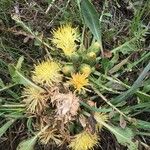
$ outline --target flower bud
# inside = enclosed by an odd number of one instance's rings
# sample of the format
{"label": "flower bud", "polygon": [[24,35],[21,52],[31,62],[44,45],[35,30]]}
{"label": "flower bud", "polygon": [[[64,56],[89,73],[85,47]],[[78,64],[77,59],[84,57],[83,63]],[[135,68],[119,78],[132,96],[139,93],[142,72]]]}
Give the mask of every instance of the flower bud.
{"label": "flower bud", "polygon": [[90,46],[88,50],[89,52],[93,52],[97,54],[100,50],[100,44],[97,42],[94,43]]}
{"label": "flower bud", "polygon": [[62,69],[62,71],[65,75],[69,75],[74,72],[74,67],[70,64],[65,65]]}
{"label": "flower bud", "polygon": [[90,65],[86,64],[82,64],[80,68],[80,72],[86,74],[86,75],[90,75],[92,71],[92,69]]}

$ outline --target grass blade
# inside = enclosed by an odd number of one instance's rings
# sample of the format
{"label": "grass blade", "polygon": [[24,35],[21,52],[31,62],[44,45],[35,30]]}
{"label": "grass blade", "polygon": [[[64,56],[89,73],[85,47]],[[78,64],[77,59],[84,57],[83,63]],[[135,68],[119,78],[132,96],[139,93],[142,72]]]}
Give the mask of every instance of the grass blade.
{"label": "grass blade", "polygon": [[3,125],[0,129],[0,138],[7,130],[15,121],[15,119],[11,119],[13,120],[10,120]]}
{"label": "grass blade", "polygon": [[114,99],[113,98],[112,102],[117,103],[118,103],[129,98],[131,96],[136,92],[137,92],[138,88],[141,86],[143,81],[150,69],[150,61],[146,67],[145,67],[143,71],[134,83],[130,89],[120,95]]}

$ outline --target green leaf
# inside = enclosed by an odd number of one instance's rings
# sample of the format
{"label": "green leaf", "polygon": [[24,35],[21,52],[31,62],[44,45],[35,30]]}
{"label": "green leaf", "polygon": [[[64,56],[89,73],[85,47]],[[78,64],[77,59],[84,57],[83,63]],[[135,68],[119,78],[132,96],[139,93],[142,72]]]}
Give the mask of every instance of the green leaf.
{"label": "green leaf", "polygon": [[38,136],[37,135],[33,137],[25,140],[20,143],[19,144],[17,148],[17,150],[34,150],[34,147],[37,141]]}
{"label": "green leaf", "polygon": [[47,0],[48,4],[51,4],[53,0]]}
{"label": "green leaf", "polygon": [[110,60],[107,58],[102,58],[101,65],[104,71],[104,74],[107,74],[108,70],[110,70],[110,69],[112,66],[113,65],[111,61],[110,63]]}
{"label": "green leaf", "polygon": [[88,26],[95,38],[100,44],[101,46],[101,30],[99,20],[98,14],[94,7],[90,2],[89,0],[81,0],[80,4],[81,12],[85,21],[86,25]]}
{"label": "green leaf", "polygon": [[0,128],[0,138],[7,130],[15,121],[15,119],[11,119],[13,120],[10,120],[6,123]]}
{"label": "green leaf", "polygon": [[41,90],[43,89],[32,82],[27,78],[25,77],[23,73],[22,73],[20,69],[22,61],[23,61],[23,58],[20,58],[18,62],[16,67],[12,65],[10,65],[8,66],[10,74],[12,78],[12,81],[17,84],[21,84],[25,86],[31,86],[37,89]]}
{"label": "green leaf", "polygon": [[34,150],[34,147],[40,134],[44,132],[49,126],[48,124],[47,126],[46,126],[38,133],[34,136],[19,143],[18,148],[17,146],[17,150]]}
{"label": "green leaf", "polygon": [[146,93],[150,92],[150,79],[149,79],[145,81],[143,85],[144,85],[143,92],[147,92]]}
{"label": "green leaf", "polygon": [[20,70],[22,66],[23,60],[24,62],[24,58],[25,57],[21,56],[18,61],[16,67],[17,70]]}
{"label": "green leaf", "polygon": [[137,128],[141,129],[148,130],[150,131],[150,122],[145,121],[137,119],[136,120],[135,125],[136,123]]}
{"label": "green leaf", "polygon": [[134,37],[128,41],[127,41],[121,45],[120,45],[116,48],[115,48],[112,50],[110,51],[113,53],[119,52],[126,53],[136,50],[137,43],[136,42],[142,38],[143,38],[143,37],[146,33],[148,29],[146,28],[144,29],[140,32],[139,32],[137,36]]}
{"label": "green leaf", "polygon": [[143,81],[150,69],[150,63],[147,63],[149,64],[145,67],[143,71],[131,87],[130,89],[120,95],[111,101],[117,103],[118,103],[122,101],[127,99],[135,93],[136,93],[138,89],[142,84]]}
{"label": "green leaf", "polygon": [[9,71],[12,78],[12,81],[17,84],[22,84],[26,86],[30,84],[29,83],[32,81],[28,82],[30,81],[23,75],[24,74],[20,72],[22,71],[18,71],[17,68],[12,65],[7,66],[9,67]]}
{"label": "green leaf", "polygon": [[105,127],[116,136],[117,141],[122,145],[127,146],[129,150],[137,150],[138,148],[138,144],[137,142],[133,142],[132,139],[134,138],[134,134],[132,130],[131,129],[127,127],[125,129],[119,128],[121,127],[111,126],[106,123],[100,118],[99,117],[99,116],[95,114],[94,117],[97,122]]}
{"label": "green leaf", "polygon": [[115,135],[118,142],[122,145],[127,146],[129,150],[137,150],[138,148],[138,143],[134,142],[132,142],[133,137],[134,139],[134,134],[130,128],[127,128],[123,129],[119,127],[113,127],[112,129],[111,127],[111,132]]}
{"label": "green leaf", "polygon": [[124,59],[119,63],[109,70],[109,73],[112,74],[118,71],[118,69],[119,71],[121,67],[127,63],[130,57],[128,57]]}

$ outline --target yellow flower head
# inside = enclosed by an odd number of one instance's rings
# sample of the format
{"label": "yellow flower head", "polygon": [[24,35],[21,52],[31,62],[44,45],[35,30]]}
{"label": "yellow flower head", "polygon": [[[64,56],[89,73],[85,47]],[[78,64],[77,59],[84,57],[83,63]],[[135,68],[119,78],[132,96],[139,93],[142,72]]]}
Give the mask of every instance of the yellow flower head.
{"label": "yellow flower head", "polygon": [[76,49],[75,39],[76,41],[78,37],[77,28],[72,28],[70,24],[66,24],[68,25],[63,25],[56,30],[53,31],[53,37],[52,41],[56,46],[58,48],[62,49],[65,55],[67,56],[71,56]]}
{"label": "yellow flower head", "polygon": [[30,87],[26,87],[23,92],[23,95],[22,95],[24,98],[24,100],[23,100],[26,104],[27,110],[32,113],[40,113],[46,106],[47,108],[47,104],[46,103],[48,99],[48,95],[45,90],[36,89],[36,88],[29,86]]}
{"label": "yellow flower head", "polygon": [[88,150],[93,149],[94,146],[98,145],[99,141],[98,143],[99,138],[97,134],[96,133],[94,134],[89,133],[91,132],[84,131],[83,132],[76,135],[75,134],[75,138],[71,140],[71,143],[69,145],[70,148],[72,148],[72,150]]}
{"label": "yellow flower head", "polygon": [[61,70],[59,64],[53,61],[47,59],[47,60],[42,62],[37,65],[35,65],[35,69],[34,69],[32,78],[35,83],[39,83],[39,84],[47,86],[51,86],[54,83],[59,83],[61,80],[62,75],[61,75],[59,71]]}
{"label": "yellow flower head", "polygon": [[101,130],[103,126],[103,121],[104,123],[108,122],[109,116],[107,114],[103,113],[95,112],[94,117],[97,122],[96,127],[97,131]]}
{"label": "yellow flower head", "polygon": [[87,76],[86,74],[76,73],[77,74],[72,74],[72,77],[69,82],[72,86],[73,85],[77,92],[78,90],[79,94],[82,90],[84,91],[85,90],[85,86],[89,85],[88,81]]}

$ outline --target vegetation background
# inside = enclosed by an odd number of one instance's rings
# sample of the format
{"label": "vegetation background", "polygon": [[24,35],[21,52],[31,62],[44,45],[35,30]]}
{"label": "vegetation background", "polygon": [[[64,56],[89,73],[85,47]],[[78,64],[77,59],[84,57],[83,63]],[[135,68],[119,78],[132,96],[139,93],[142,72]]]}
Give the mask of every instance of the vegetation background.
{"label": "vegetation background", "polygon": [[[84,43],[87,47],[91,40],[92,35],[90,30],[87,27],[80,12],[81,11],[78,6],[79,1],[69,0],[0,0],[0,127],[0,150],[15,150],[18,144],[27,137],[30,136],[28,132],[30,124],[30,120],[22,116],[8,129],[11,124],[8,119],[12,118],[19,117],[18,112],[22,112],[22,108],[13,108],[13,103],[18,103],[21,99],[21,93],[22,85],[13,82],[11,76],[9,69],[9,64],[16,64],[21,56],[24,56],[23,71],[26,76],[28,76],[33,64],[39,59],[46,55],[49,50],[48,39],[50,39],[52,29],[66,23],[71,23],[75,28],[77,25],[80,31],[85,30],[84,37]],[[101,69],[105,77],[106,77],[104,82],[94,77],[92,81],[98,90],[109,99],[119,96],[127,102],[121,109],[122,113],[130,112],[129,116],[134,118],[139,119],[136,130],[136,139],[140,139],[142,142],[140,149],[146,149],[150,143],[150,84],[149,72],[150,68],[150,38],[149,34],[150,24],[150,0],[114,0],[110,1],[104,0],[91,0],[92,3],[97,11],[100,18],[102,43],[103,45],[105,59],[101,60]],[[117,149],[121,150],[128,149],[125,147],[120,145],[113,134],[104,129],[102,132],[101,147],[97,149],[106,150],[113,150]],[[37,145],[35,149],[57,149],[54,147]],[[17,13],[21,18],[22,23],[17,23],[13,16]],[[116,99],[111,102],[115,105],[121,102]],[[110,86],[110,81],[115,81],[115,84]],[[59,52],[52,54],[57,56]],[[58,149],[66,149],[65,146]],[[38,38],[45,39],[40,41]],[[128,124],[132,129],[132,125]],[[125,89],[129,89],[126,92]],[[114,124],[116,124],[114,118]]]}

